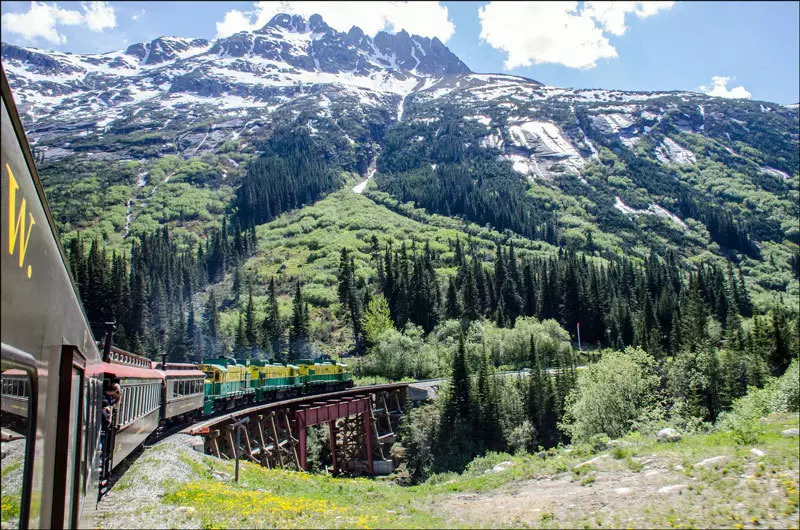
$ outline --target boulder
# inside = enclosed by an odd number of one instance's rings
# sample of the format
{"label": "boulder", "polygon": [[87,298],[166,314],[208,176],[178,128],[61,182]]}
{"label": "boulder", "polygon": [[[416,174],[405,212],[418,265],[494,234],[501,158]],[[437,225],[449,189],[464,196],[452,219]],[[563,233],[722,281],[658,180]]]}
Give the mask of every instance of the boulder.
{"label": "boulder", "polygon": [[796,428],[792,428],[794,429],[787,429],[782,431],[782,436],[791,438],[792,437],[796,437],[800,436],[800,429]]}
{"label": "boulder", "polygon": [[702,468],[716,467],[721,464],[731,459],[731,457],[727,455],[722,455],[718,456],[705,459],[695,464],[695,467],[704,467]]}
{"label": "boulder", "polygon": [[504,471],[508,468],[514,466],[514,463],[510,461],[505,461],[496,465],[491,469],[486,471],[485,473],[498,473]]}
{"label": "boulder", "polygon": [[671,428],[664,428],[659,431],[656,435],[658,442],[676,442],[681,440],[681,435],[675,429]]}

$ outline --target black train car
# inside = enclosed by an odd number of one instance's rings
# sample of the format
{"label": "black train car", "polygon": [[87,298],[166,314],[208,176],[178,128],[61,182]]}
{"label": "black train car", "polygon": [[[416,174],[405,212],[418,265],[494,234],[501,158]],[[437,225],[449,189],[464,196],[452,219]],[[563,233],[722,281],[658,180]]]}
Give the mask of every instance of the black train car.
{"label": "black train car", "polygon": [[0,255],[1,300],[0,311],[0,339],[2,343],[2,372],[21,370],[25,375],[27,406],[22,439],[2,443],[15,444],[23,470],[19,484],[10,485],[4,481],[3,503],[14,503],[19,507],[19,528],[43,528],[93,526],[98,494],[99,444],[103,375],[100,355],[82,307],[59,240],[5,74],[2,69],[2,99],[0,167]]}
{"label": "black train car", "polygon": [[205,381],[206,374],[200,370],[197,365],[185,363],[166,363],[166,369],[162,363],[152,362],[153,367],[164,375],[164,387],[162,397],[162,403],[161,420],[165,426],[169,424],[200,417],[203,410]]}

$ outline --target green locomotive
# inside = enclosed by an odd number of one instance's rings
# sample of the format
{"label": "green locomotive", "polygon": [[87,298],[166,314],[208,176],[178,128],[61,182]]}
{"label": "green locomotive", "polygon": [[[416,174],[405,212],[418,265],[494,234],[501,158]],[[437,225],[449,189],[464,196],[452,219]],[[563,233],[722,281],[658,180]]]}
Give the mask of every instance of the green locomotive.
{"label": "green locomotive", "polygon": [[344,364],[331,361],[313,360],[297,360],[294,364],[282,363],[266,360],[238,360],[226,357],[203,360],[199,367],[206,375],[203,415],[208,415],[220,411],[233,409],[242,405],[279,400],[297,396],[328,392],[353,387],[352,375]]}

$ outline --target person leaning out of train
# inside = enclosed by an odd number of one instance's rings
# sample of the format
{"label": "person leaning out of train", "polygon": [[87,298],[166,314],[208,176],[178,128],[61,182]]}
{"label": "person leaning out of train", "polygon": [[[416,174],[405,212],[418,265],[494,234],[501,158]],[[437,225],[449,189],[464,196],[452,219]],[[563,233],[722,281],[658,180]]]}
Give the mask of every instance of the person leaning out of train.
{"label": "person leaning out of train", "polygon": [[116,382],[112,387],[106,389],[104,393],[103,405],[103,415],[107,425],[111,425],[113,411],[118,407],[121,396],[121,386]]}

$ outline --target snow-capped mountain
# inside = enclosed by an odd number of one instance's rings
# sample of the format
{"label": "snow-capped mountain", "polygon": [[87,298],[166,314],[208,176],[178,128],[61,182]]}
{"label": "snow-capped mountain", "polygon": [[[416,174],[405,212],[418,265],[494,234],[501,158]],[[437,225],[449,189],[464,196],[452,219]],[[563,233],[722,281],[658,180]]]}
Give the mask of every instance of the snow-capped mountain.
{"label": "snow-capped mountain", "polygon": [[[47,159],[79,153],[90,158],[130,159],[167,154],[199,155],[226,141],[249,137],[256,143],[277,121],[300,120],[314,134],[324,130],[370,149],[380,142],[386,128],[400,121],[436,121],[444,108],[458,108],[465,118],[485,128],[480,147],[499,150],[497,155],[512,162],[513,168],[535,180],[566,172],[579,172],[588,160],[598,155],[598,147],[589,137],[602,138],[632,149],[642,137],[655,135],[654,156],[668,164],[694,164],[694,154],[670,137],[669,132],[692,132],[716,138],[734,152],[737,142],[748,143],[753,122],[767,136],[775,120],[796,121],[797,110],[778,105],[743,101],[733,102],[689,92],[634,92],[568,89],[545,86],[533,80],[509,75],[475,74],[438,39],[380,32],[373,39],[355,27],[346,33],[333,30],[317,14],[308,19],[279,14],[260,30],[215,40],[163,37],[103,55],[84,55],[45,51],[2,44],[2,61],[33,143]],[[793,168],[774,161],[775,170],[788,176]]]}

